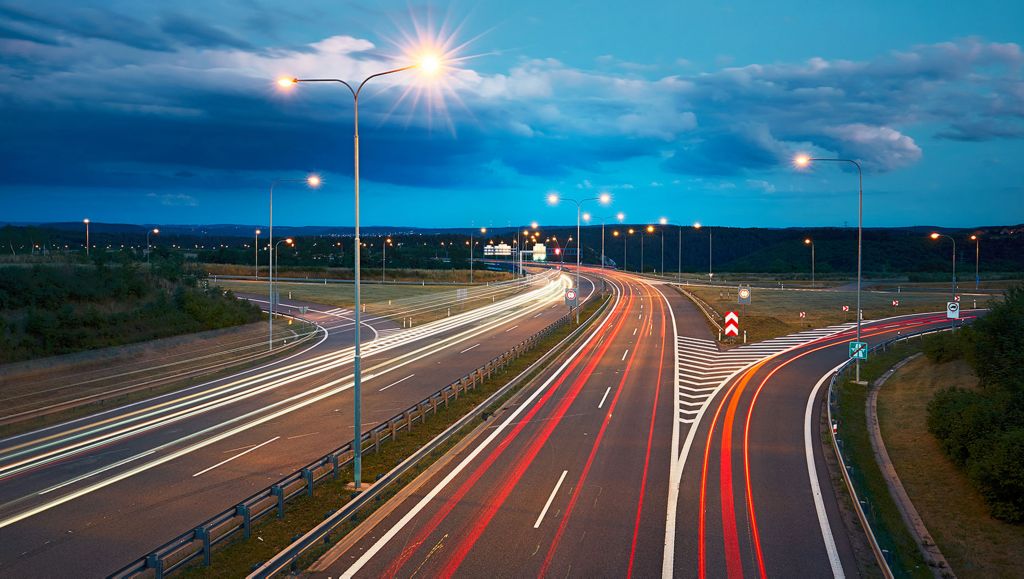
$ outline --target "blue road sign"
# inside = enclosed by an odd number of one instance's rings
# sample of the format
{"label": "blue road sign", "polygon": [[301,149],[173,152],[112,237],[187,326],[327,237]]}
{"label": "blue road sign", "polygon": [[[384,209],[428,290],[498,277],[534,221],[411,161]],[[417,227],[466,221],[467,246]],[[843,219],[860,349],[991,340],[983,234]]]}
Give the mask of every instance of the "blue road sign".
{"label": "blue road sign", "polygon": [[853,359],[868,360],[868,346],[866,342],[860,342],[854,341],[849,343],[849,357]]}

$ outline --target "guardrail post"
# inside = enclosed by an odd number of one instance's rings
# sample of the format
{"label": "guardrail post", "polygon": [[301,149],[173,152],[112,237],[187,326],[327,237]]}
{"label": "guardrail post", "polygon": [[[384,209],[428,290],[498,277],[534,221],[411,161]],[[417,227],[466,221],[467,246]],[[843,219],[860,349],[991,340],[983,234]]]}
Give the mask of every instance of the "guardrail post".
{"label": "guardrail post", "polygon": [[277,518],[282,519],[284,516],[284,489],[280,485],[276,485],[271,486],[271,495],[277,497],[277,503],[278,511]]}
{"label": "guardrail post", "polygon": [[380,436],[380,431],[375,428],[372,432],[372,438],[373,442],[374,452],[379,452]]}
{"label": "guardrail post", "polygon": [[236,516],[243,516],[243,537],[247,540],[251,537],[251,512],[249,506],[243,503],[236,506]]}
{"label": "guardrail post", "polygon": [[313,496],[313,483],[314,485],[313,472],[308,468],[302,468],[301,473],[302,477],[306,480],[307,492],[308,496]]}
{"label": "guardrail post", "polygon": [[337,479],[339,472],[339,460],[337,454],[332,454],[329,458],[330,462],[332,466],[333,478]]}
{"label": "guardrail post", "polygon": [[201,526],[195,529],[194,532],[196,538],[202,541],[203,556],[204,566],[211,566],[211,551],[209,531]]}
{"label": "guardrail post", "polygon": [[146,568],[154,570],[155,579],[163,579],[163,562],[159,555],[155,553],[152,553],[146,556]]}
{"label": "guardrail post", "polygon": [[391,420],[388,424],[391,434],[392,441],[397,439],[397,420]]}

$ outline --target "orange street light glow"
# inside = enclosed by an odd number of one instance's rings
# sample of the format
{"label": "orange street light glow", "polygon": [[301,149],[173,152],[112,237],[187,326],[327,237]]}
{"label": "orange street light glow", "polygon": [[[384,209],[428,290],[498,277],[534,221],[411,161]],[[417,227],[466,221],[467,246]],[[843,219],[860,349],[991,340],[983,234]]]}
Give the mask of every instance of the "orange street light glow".
{"label": "orange street light glow", "polygon": [[647,232],[650,233],[654,232],[655,228],[654,229],[653,225],[648,225],[646,229]]}
{"label": "orange street light glow", "polygon": [[296,78],[292,77],[282,77],[277,80],[278,86],[282,88],[289,88],[294,85],[298,82]]}
{"label": "orange street light glow", "polygon": [[320,186],[322,181],[319,176],[314,174],[307,177],[307,184],[311,187],[316,188]]}
{"label": "orange street light glow", "polygon": [[930,238],[933,239],[938,239],[940,236],[940,234],[936,232],[934,232],[930,234]]}
{"label": "orange street light glow", "polygon": [[804,168],[808,166],[810,162],[810,157],[805,154],[798,154],[794,159],[794,164],[798,167]]}
{"label": "orange street light glow", "polygon": [[808,238],[804,240],[805,245],[806,244],[811,244],[811,239]]}
{"label": "orange street light glow", "polygon": [[599,202],[603,204],[607,204],[610,203],[611,199],[611,195],[608,193],[601,193],[598,198]]}
{"label": "orange street light glow", "polygon": [[290,245],[293,244],[293,239],[291,238],[286,238],[285,242]]}
{"label": "orange street light glow", "polygon": [[440,58],[435,53],[424,53],[418,60],[417,67],[425,74],[431,76],[436,75],[439,71],[442,65]]}
{"label": "orange street light glow", "polygon": [[700,222],[695,222],[693,226],[696,229],[700,229],[702,226]]}
{"label": "orange street light glow", "polygon": [[558,195],[555,193],[549,193],[547,197],[547,199],[548,203],[553,205],[558,203],[559,199]]}

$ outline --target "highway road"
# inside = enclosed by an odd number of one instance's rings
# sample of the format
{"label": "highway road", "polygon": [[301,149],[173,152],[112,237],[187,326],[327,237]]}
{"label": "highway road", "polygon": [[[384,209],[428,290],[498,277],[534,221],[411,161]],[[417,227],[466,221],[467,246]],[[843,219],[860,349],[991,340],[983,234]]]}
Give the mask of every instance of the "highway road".
{"label": "highway road", "polygon": [[[173,393],[0,442],[0,577],[103,576],[342,444],[352,436],[351,381],[352,323],[349,312],[337,308],[284,301],[289,305],[310,307],[305,317],[321,326],[323,334],[317,345],[269,365]],[[569,278],[555,270],[534,277],[534,282],[520,294],[478,309],[405,330],[390,319],[366,318],[370,331],[364,331],[363,427],[370,427],[423,398],[566,314],[561,296]],[[588,278],[582,294],[590,294],[594,287]]]}
{"label": "highway road", "polygon": [[[615,272],[604,273],[617,292],[614,303],[593,333],[520,394],[521,398],[438,471],[418,480],[412,491],[395,499],[381,518],[368,520],[313,567],[316,577],[430,576],[689,577],[795,576],[813,577],[859,574],[827,475],[817,428],[824,375],[846,359],[851,324],[815,330],[721,351],[694,305],[665,284]],[[943,316],[916,315],[865,324],[864,336],[871,343],[902,332],[947,325]]]}

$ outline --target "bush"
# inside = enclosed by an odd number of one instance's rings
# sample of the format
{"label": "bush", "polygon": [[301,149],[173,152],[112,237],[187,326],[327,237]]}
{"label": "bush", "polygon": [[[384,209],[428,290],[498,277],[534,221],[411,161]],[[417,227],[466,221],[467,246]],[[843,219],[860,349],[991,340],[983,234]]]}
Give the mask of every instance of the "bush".
{"label": "bush", "polygon": [[979,377],[979,390],[973,391],[952,387],[938,392],[928,405],[928,428],[937,438],[947,455],[964,469],[989,506],[992,516],[1011,523],[1024,523],[1024,286],[1018,286],[1007,291],[1005,301],[994,306],[986,316],[976,322],[971,330],[934,337],[926,342],[925,351],[932,360],[943,362],[962,357],[971,363]]}

